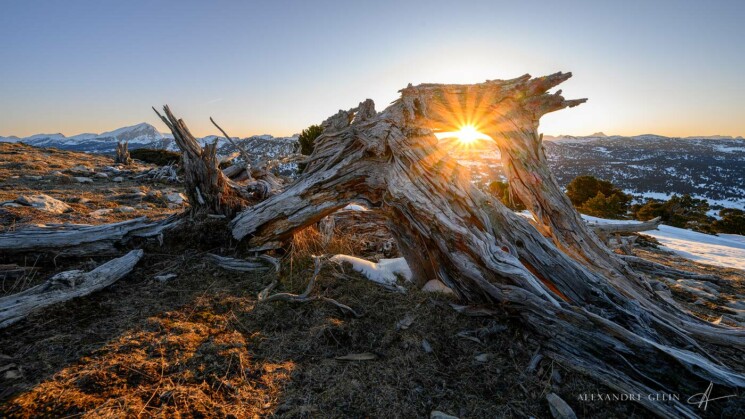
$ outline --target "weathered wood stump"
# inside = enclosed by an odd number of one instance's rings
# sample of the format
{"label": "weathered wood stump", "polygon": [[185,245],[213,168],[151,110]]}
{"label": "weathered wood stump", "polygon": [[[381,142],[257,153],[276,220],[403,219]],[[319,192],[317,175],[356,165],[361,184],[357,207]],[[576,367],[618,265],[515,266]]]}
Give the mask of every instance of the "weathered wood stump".
{"label": "weathered wood stump", "polygon": [[[710,324],[678,309],[654,293],[645,278],[604,245],[574,210],[548,169],[537,129],[539,118],[545,113],[580,104],[585,100],[566,100],[559,94],[546,93],[571,75],[559,73],[545,77],[490,81],[473,85],[426,84],[404,88],[400,99],[378,114],[370,100],[327,119],[302,177],[281,192],[241,212],[231,223],[234,238],[246,240],[258,250],[280,246],[295,230],[309,226],[351,202],[364,202],[383,213],[419,284],[438,278],[464,300],[518,316],[544,339],[544,352],[554,359],[594,377],[620,392],[647,394],[663,392],[691,395],[704,390],[710,381],[729,388],[745,388],[742,360],[728,356],[727,348],[745,348],[745,330]],[[502,151],[514,192],[534,212],[535,225],[506,208],[502,203],[471,185],[466,172],[439,144],[433,133],[438,130],[453,131],[464,117],[479,118],[478,126],[495,140]],[[667,416],[697,416],[693,408],[680,401],[658,402],[643,398],[639,402],[652,412]]]}
{"label": "weathered wood stump", "polygon": [[128,142],[118,142],[117,145],[116,150],[115,163],[124,165],[128,165],[132,164],[132,159],[129,152],[128,147]]}

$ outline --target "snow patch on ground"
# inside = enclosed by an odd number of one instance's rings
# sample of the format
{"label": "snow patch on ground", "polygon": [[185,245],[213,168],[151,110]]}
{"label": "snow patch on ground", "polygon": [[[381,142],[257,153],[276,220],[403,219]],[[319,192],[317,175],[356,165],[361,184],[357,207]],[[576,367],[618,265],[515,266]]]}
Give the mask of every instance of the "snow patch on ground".
{"label": "snow patch on ground", "polygon": [[716,151],[726,153],[745,152],[745,148],[742,147],[718,145],[716,145],[713,147]]}
{"label": "snow patch on ground", "polygon": [[[727,267],[745,270],[745,236],[728,234],[711,235],[665,225],[660,225],[657,230],[647,231],[641,233],[655,238],[667,249],[681,256],[697,262],[718,266]],[[589,224],[635,224],[640,222],[633,220],[611,220],[585,215],[581,217]],[[527,211],[521,211],[516,214],[532,220],[532,214]]]}
{"label": "snow patch on ground", "polygon": [[[732,208],[745,210],[745,199],[714,199],[698,194],[691,194],[692,198],[706,200],[710,206],[720,206],[726,208]],[[642,203],[649,199],[654,199],[664,201],[668,200],[675,194],[671,193],[655,192],[651,191],[643,192],[633,191],[635,190],[624,189],[623,192],[634,196],[634,202]],[[680,196],[683,194],[677,194]]]}
{"label": "snow patch on ground", "polygon": [[[660,225],[657,230],[647,231],[641,233],[656,238],[663,246],[684,257],[694,261],[719,266],[735,268],[745,270],[745,236],[724,234],[718,235],[711,235],[664,225]],[[604,224],[611,223],[624,223],[633,224],[639,222],[631,220],[610,220],[582,215],[589,224],[596,223]]]}
{"label": "snow patch on ground", "polygon": [[377,263],[352,256],[339,254],[330,258],[330,260],[338,263],[349,262],[353,267],[353,269],[361,273],[371,281],[385,285],[395,285],[397,280],[397,274],[402,276],[408,281],[412,280],[413,275],[407,263],[404,258],[386,259],[382,259]]}
{"label": "snow patch on ground", "polygon": [[343,208],[343,210],[356,211],[367,211],[369,210],[365,207],[361,205],[355,204],[350,204]]}

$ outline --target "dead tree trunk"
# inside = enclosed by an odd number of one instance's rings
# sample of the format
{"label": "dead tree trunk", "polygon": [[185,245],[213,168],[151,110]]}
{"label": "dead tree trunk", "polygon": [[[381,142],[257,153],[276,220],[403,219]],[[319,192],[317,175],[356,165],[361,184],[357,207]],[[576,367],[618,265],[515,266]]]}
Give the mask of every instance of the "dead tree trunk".
{"label": "dead tree trunk", "polygon": [[172,132],[176,143],[182,151],[186,189],[192,213],[224,215],[230,218],[238,211],[246,205],[246,196],[241,196],[241,188],[226,177],[219,168],[219,160],[216,155],[217,142],[211,144],[207,144],[202,148],[187,127],[183,120],[176,118],[171,112],[167,105],[163,108],[165,117],[153,108],[156,113]]}
{"label": "dead tree trunk", "polygon": [[[542,337],[547,354],[568,366],[592,376],[620,392],[646,394],[661,392],[677,393],[684,397],[701,392],[710,382],[732,388],[745,388],[742,361],[717,348],[745,348],[745,330],[706,323],[665,302],[622,260],[614,256],[581,219],[558,187],[547,166],[536,131],[538,118],[545,113],[581,103],[545,92],[569,76],[561,73],[537,79],[528,76],[506,81],[497,80],[475,85],[446,85],[426,84],[402,89],[402,97],[379,114],[370,100],[328,119],[302,177],[281,192],[241,212],[232,222],[233,235],[260,250],[275,247],[296,230],[307,226],[353,201],[362,201],[381,209],[419,283],[438,278],[467,301],[514,313]],[[473,117],[482,112],[491,119],[484,123],[503,150],[518,195],[535,213],[539,229],[469,183],[465,170],[440,147],[432,130],[456,128],[457,114]],[[663,416],[696,416],[694,409],[680,401],[658,402],[642,397],[639,403]]]}
{"label": "dead tree trunk", "polygon": [[116,152],[115,163],[125,165],[129,165],[132,163],[132,159],[128,150],[128,142],[118,142],[117,145]]}

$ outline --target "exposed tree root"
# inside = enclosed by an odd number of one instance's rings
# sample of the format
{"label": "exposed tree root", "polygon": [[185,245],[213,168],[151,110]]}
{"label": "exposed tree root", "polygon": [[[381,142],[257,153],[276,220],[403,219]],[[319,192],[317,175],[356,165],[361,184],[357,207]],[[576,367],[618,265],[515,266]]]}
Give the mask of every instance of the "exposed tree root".
{"label": "exposed tree root", "polygon": [[626,262],[637,270],[646,274],[656,276],[661,276],[673,278],[681,278],[708,281],[716,283],[721,282],[721,278],[713,275],[703,274],[699,274],[670,267],[662,264],[644,259],[636,256],[628,255],[618,255]]}

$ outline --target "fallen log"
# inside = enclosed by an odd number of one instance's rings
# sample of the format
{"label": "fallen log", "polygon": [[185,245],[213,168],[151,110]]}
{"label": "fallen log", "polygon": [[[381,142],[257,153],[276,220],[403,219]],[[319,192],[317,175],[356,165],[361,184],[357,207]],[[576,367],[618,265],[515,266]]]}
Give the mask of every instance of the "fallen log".
{"label": "fallen log", "polygon": [[0,298],[0,328],[6,327],[21,320],[33,312],[49,306],[87,295],[107,287],[131,272],[134,267],[143,256],[143,250],[133,250],[124,256],[110,261],[87,273],[77,270],[67,271],[56,274],[41,284],[19,293]]}
{"label": "fallen log", "polygon": [[11,254],[29,252],[43,252],[47,251],[70,256],[81,256],[93,253],[110,252],[115,252],[117,246],[125,244],[135,237],[144,238],[156,237],[179,224],[181,219],[177,216],[172,216],[161,221],[153,222],[145,217],[109,224],[96,225],[74,224],[52,224],[37,226],[29,226],[8,232],[0,233],[0,251],[6,254]]}
{"label": "fallen log", "polygon": [[246,169],[246,168],[241,165],[235,164],[230,166],[229,166],[222,170],[223,174],[227,177],[231,179],[233,179],[240,175],[241,173],[245,173]]}
{"label": "fallen log", "polygon": [[605,234],[626,233],[632,233],[653,230],[657,229],[661,223],[661,217],[657,217],[648,221],[635,223],[619,223],[597,224],[589,224],[592,229],[597,233]]}
{"label": "fallen log", "polygon": [[264,255],[257,257],[242,259],[231,258],[209,253],[204,256],[205,258],[212,263],[224,269],[233,271],[246,272],[264,271],[274,269],[278,266],[278,262],[274,259]]}

